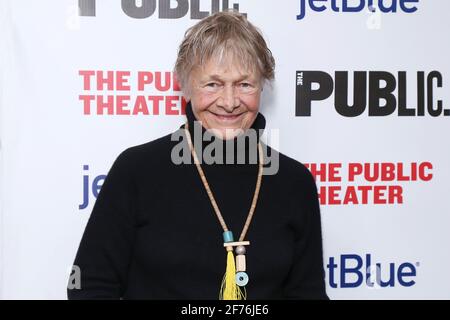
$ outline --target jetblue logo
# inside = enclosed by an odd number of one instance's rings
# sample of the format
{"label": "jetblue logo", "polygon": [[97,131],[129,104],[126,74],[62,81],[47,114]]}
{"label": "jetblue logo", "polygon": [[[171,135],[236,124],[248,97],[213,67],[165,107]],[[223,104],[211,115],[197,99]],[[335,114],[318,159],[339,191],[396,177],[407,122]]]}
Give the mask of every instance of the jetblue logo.
{"label": "jetblue logo", "polygon": [[329,10],[340,13],[349,13],[360,12],[366,9],[371,12],[375,12],[377,9],[383,13],[395,13],[399,11],[406,13],[415,13],[418,9],[416,5],[420,0],[345,0],[299,0],[300,11],[296,18],[300,20],[304,19],[308,10],[315,12],[322,12]]}
{"label": "jetblue logo", "polygon": [[83,165],[83,169],[84,173],[82,177],[82,202],[78,206],[79,210],[84,210],[89,206],[90,202],[91,194],[95,202],[96,197],[97,198],[104,181],[107,176],[103,174],[92,177],[89,176],[89,165]]}
{"label": "jetblue logo", "polygon": [[367,254],[363,257],[356,254],[343,254],[338,258],[330,257],[327,265],[328,279],[328,285],[332,288],[356,288],[364,285],[370,288],[382,288],[399,286],[406,287],[410,287],[416,284],[417,269],[420,265],[419,261],[414,263],[409,262],[405,262],[398,264],[394,262],[388,263],[373,263],[371,254]]}

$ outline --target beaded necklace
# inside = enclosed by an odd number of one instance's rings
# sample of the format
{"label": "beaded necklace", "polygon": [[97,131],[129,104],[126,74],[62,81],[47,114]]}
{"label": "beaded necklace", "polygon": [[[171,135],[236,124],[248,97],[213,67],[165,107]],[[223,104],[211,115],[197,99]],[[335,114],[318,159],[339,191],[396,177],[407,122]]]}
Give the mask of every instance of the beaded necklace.
{"label": "beaded necklace", "polygon": [[[207,193],[216,215],[224,231],[223,234],[224,246],[227,252],[227,264],[225,274],[223,278],[219,295],[219,299],[224,300],[246,300],[246,295],[245,286],[248,282],[249,278],[246,272],[246,263],[245,256],[246,250],[245,246],[251,245],[249,241],[244,241],[249,226],[252,220],[259,194],[262,179],[263,167],[263,153],[261,143],[258,141],[258,149],[259,161],[258,172],[255,190],[252,201],[246,221],[240,236],[237,242],[234,241],[233,234],[228,228],[225,222],[215,199],[213,195],[193,145],[190,133],[188,129],[188,123],[185,123],[185,131],[189,147],[200,177]],[[236,260],[233,254],[233,248],[235,248],[236,256]]]}

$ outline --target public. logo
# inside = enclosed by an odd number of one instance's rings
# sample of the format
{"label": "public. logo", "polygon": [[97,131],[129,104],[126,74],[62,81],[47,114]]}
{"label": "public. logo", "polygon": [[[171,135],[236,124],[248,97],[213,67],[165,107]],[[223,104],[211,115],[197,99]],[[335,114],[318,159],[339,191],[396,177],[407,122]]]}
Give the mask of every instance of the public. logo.
{"label": "public. logo", "polygon": [[[202,5],[200,8],[200,0],[121,0],[121,7],[124,13],[131,18],[140,19],[144,19],[154,15],[157,10],[158,14],[158,19],[178,19],[189,15],[190,19],[201,19],[219,11],[225,11],[230,9],[230,5],[229,0],[211,0],[208,4],[207,1],[202,1]],[[79,0],[78,3],[80,16],[85,16],[96,17],[96,0]],[[232,3],[232,10],[239,11],[239,3]]]}
{"label": "public. logo", "polygon": [[[389,116],[393,115],[401,117],[418,117],[429,116],[433,117],[450,116],[450,109],[444,107],[442,100],[436,98],[438,90],[443,87],[443,75],[438,71],[409,73],[402,71],[395,73],[384,71],[356,71],[351,74],[347,71],[337,71],[333,74],[322,71],[296,71],[296,98],[295,115],[301,117],[311,117],[313,103],[325,100],[334,95],[334,109],[340,115],[346,117],[356,117],[365,114],[371,117]],[[353,77],[353,86],[349,85],[349,77]],[[414,87],[415,91],[406,91]],[[410,85],[407,86],[407,79]]]}

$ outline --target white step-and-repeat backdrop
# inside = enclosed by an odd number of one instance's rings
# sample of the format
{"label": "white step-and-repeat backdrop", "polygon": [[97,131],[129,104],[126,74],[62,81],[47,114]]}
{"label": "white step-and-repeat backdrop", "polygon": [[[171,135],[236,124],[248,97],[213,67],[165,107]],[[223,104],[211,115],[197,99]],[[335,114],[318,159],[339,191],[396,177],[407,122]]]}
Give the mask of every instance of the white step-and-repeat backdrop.
{"label": "white step-and-repeat backdrop", "polygon": [[227,0],[28,0],[1,0],[0,5],[0,42],[1,260],[0,297],[6,299],[65,299],[67,281],[79,242],[105,175],[118,154],[128,147],[146,142],[174,131],[183,121],[184,103],[172,72],[178,46],[185,30],[199,19],[224,8],[236,8],[262,30],[276,59],[276,82],[263,93],[262,110],[268,121],[268,128],[280,129],[279,150],[306,164],[315,176],[320,194],[324,241],[324,262],[328,295],[334,299],[450,299],[450,293],[450,160],[450,42],[450,2],[431,0],[291,0],[285,1]]}

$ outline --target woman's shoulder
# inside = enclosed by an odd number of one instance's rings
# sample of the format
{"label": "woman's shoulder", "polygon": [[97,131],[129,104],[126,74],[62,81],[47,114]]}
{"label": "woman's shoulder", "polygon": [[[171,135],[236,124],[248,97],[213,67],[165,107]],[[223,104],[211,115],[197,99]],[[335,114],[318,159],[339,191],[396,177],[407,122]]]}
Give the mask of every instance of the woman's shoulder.
{"label": "woman's shoulder", "polygon": [[123,151],[128,154],[138,156],[138,155],[143,156],[157,153],[162,152],[169,150],[172,146],[173,142],[171,140],[172,133],[166,135],[150,141],[140,144],[135,145],[128,148]]}
{"label": "woman's shoulder", "polygon": [[269,148],[269,157],[271,157],[273,162],[273,166],[278,166],[278,170],[275,175],[278,176],[279,179],[291,181],[294,183],[309,184],[307,185],[315,184],[315,179],[310,171],[304,163],[296,159],[276,150],[272,148]]}
{"label": "woman's shoulder", "polygon": [[133,167],[135,169],[150,168],[161,168],[162,165],[166,164],[170,161],[171,153],[174,143],[172,140],[172,133],[144,143],[131,146],[123,150],[118,156],[115,162],[123,166]]}

